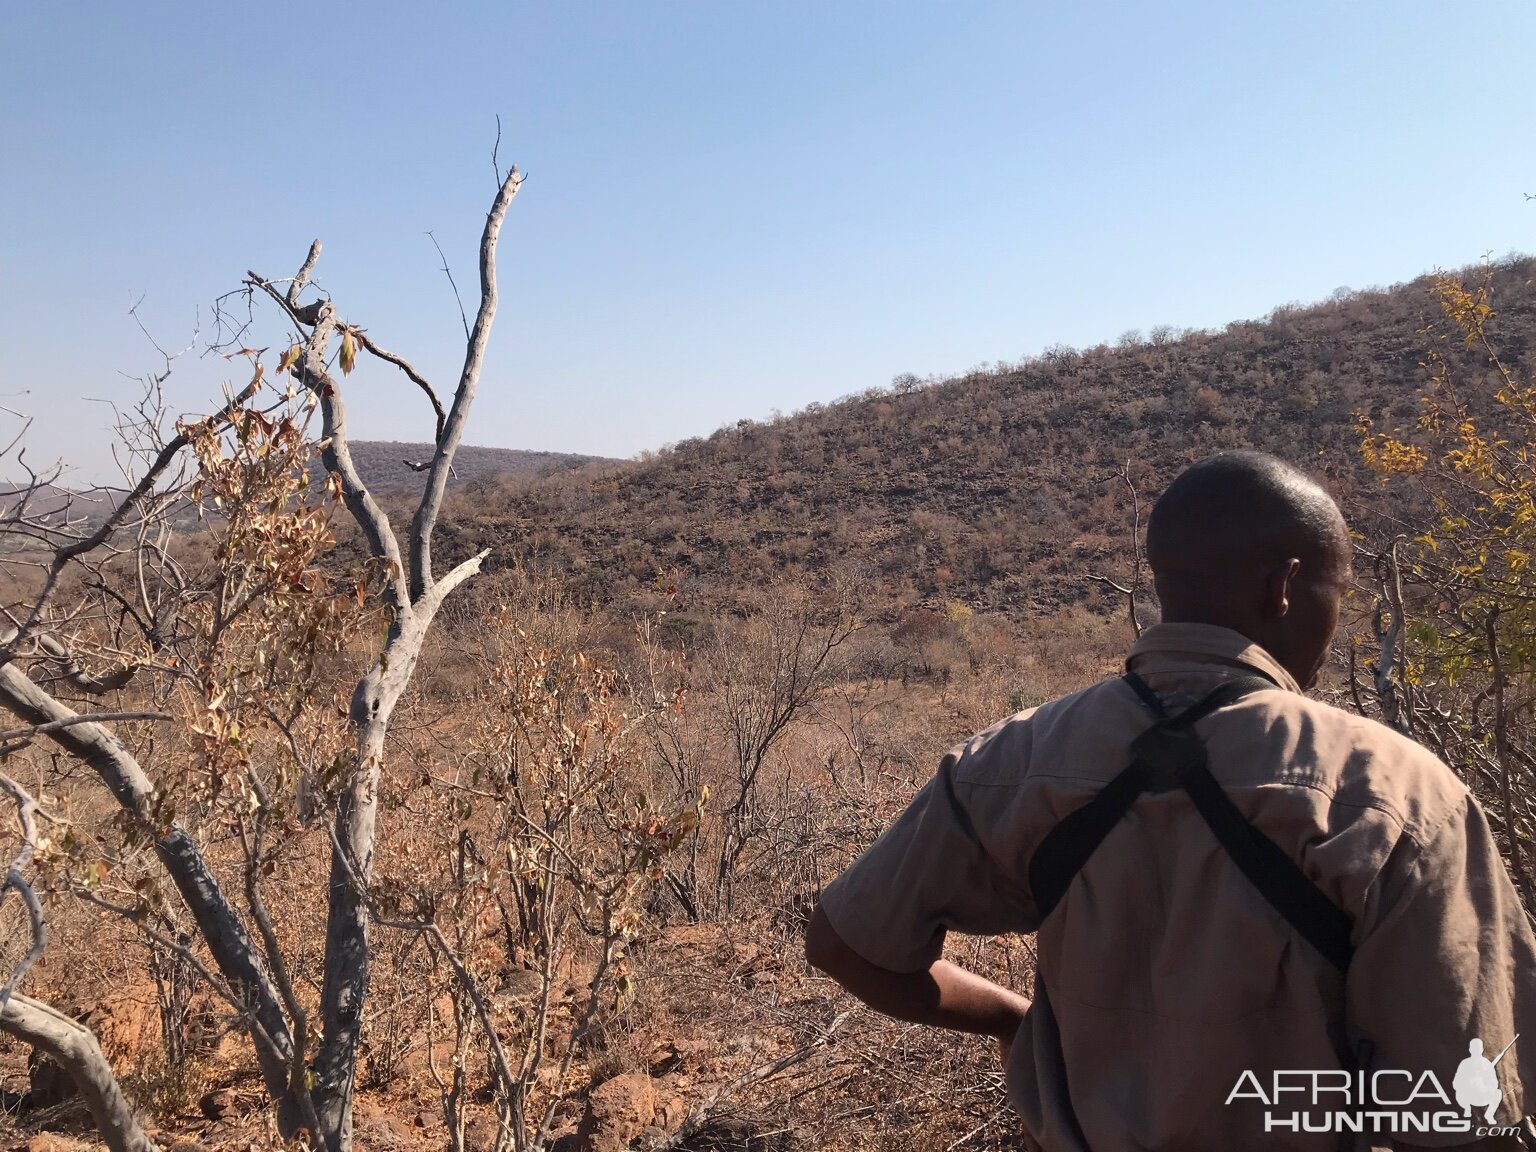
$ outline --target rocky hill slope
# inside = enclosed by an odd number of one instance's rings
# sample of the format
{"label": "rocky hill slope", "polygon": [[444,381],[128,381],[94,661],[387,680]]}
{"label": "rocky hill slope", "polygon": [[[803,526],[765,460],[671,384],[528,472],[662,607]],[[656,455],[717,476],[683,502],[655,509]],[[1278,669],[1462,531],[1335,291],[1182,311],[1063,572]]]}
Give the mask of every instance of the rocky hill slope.
{"label": "rocky hill slope", "polygon": [[[578,592],[595,599],[626,599],[665,577],[717,602],[840,565],[861,569],[873,599],[891,609],[935,598],[1019,617],[1111,595],[1088,574],[1126,575],[1130,566],[1131,493],[1115,471],[1125,464],[1144,506],[1183,465],[1218,450],[1256,446],[1294,461],[1324,478],[1359,528],[1377,532],[1390,517],[1423,519],[1397,486],[1389,496],[1362,467],[1355,413],[1388,425],[1411,425],[1427,375],[1423,361],[1435,346],[1467,381],[1482,379],[1487,365],[1448,331],[1426,277],[1389,289],[1342,293],[1314,307],[1281,307],[1261,320],[1234,322],[1221,331],[1158,332],[1088,349],[1055,348],[1029,361],[939,382],[909,379],[764,424],[747,420],[633,463],[602,465],[538,480],[508,475],[465,483],[442,528],[448,552],[492,548],[492,566],[524,563],[566,574]],[[1519,258],[1493,267],[1497,329],[1508,362],[1530,367],[1536,260]]]}

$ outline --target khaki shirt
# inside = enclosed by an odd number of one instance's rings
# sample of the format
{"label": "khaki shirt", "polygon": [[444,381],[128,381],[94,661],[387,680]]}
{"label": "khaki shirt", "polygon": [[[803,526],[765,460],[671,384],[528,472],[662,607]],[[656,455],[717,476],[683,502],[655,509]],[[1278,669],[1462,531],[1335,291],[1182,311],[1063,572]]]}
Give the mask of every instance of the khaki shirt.
{"label": "khaki shirt", "polygon": [[[1156,719],[1127,684],[1111,679],[1002,721],[951,752],[903,815],[823,892],[822,905],[836,932],[865,959],[895,972],[921,971],[941,957],[946,933],[1038,933],[1039,966],[1034,1003],[1017,1037],[1007,1074],[1010,1097],[1029,1130],[1049,1152],[1339,1148],[1339,1137],[1290,1131],[1300,1112],[1321,1125],[1335,1111],[1379,1110],[1413,1092],[1395,1072],[1432,1073],[1451,1103],[1436,1100],[1428,1081],[1408,1108],[1427,1124],[1432,1112],[1464,1114],[1451,1086],[1475,1036],[1491,1059],[1524,1032],[1497,1068],[1504,1097],[1496,1121],[1512,1125],[1536,1104],[1536,945],[1483,811],[1456,776],[1425,748],[1371,720],[1307,698],[1273,657],[1234,631],[1200,624],[1160,624],[1145,631],[1127,661],[1175,712],[1228,677],[1260,671],[1282,687],[1254,693],[1198,722],[1214,774],[1246,817],[1286,851],[1352,920],[1355,954],[1346,978],[1301,938],[1235,866],[1182,791],[1142,796],[1087,863],[1043,925],[1026,879],[1032,854],[1046,833],[1130,763],[1129,743]],[[1352,1054],[1383,1075],[1365,1102],[1335,1093]],[[1476,1133],[1398,1132],[1406,1142],[1431,1146],[1471,1143]],[[1304,1072],[1327,1072],[1317,1098]],[[1410,1120],[1364,1119],[1368,1130]],[[1356,1146],[1389,1145],[1385,1134]]]}

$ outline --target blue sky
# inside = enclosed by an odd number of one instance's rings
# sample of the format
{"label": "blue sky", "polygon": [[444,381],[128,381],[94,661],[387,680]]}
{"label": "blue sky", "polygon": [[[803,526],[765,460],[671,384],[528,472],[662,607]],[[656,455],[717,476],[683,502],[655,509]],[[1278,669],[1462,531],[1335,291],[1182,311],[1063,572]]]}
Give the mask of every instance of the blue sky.
{"label": "blue sky", "polygon": [[[319,275],[344,314],[449,388],[463,351],[457,310],[426,231],[435,231],[463,288],[472,292],[477,234],[494,189],[490,150],[500,114],[503,156],[529,174],[503,235],[501,313],[470,443],[621,455],[879,384],[902,372],[943,373],[1162,324],[1208,328],[1347,286],[1381,285],[1536,244],[1536,152],[1529,144],[1536,8],[1521,0],[1470,5],[1400,2],[1100,4],[574,0],[569,3],[0,5],[0,402],[35,415],[31,457],[65,457],[92,480],[106,475],[110,411],[86,397],[128,401],[157,358],[127,313],[131,303],[162,345],[180,346],[247,269],[290,276],[315,235],[327,244]],[[384,365],[367,365],[350,380],[355,436],[421,440],[431,421],[420,395]],[[178,363],[171,400],[204,409],[233,366],[188,356]]]}

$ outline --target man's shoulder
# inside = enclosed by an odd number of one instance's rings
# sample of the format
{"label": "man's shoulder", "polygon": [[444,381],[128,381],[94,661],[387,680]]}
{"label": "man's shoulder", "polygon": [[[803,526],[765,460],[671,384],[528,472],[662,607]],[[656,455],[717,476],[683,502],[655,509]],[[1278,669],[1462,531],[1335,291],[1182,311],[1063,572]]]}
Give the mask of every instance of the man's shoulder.
{"label": "man's shoulder", "polygon": [[1406,734],[1374,718],[1321,699],[1296,693],[1277,690],[1260,698],[1272,704],[1280,702],[1319,729],[1333,732],[1355,744],[1368,746],[1381,755],[1411,759],[1438,766],[1444,769],[1444,765],[1432,751]]}
{"label": "man's shoulder", "polygon": [[1066,738],[1080,747],[1083,735],[1104,733],[1102,706],[1109,704],[1117,687],[1126,694],[1118,703],[1122,710],[1135,700],[1116,677],[1110,677],[1068,694],[1045,701],[1007,716],[971,737],[952,751],[959,761],[958,778],[970,783],[989,784],[1022,784],[1042,746]]}
{"label": "man's shoulder", "polygon": [[1287,755],[1287,776],[1302,784],[1319,787],[1332,794],[1332,804],[1380,811],[1390,816],[1416,839],[1429,835],[1449,814],[1463,806],[1469,789],[1433,751],[1403,733],[1375,719],[1324,701],[1301,695],[1276,691],[1260,694],[1248,705],[1263,718],[1267,741]]}
{"label": "man's shoulder", "polygon": [[[1233,727],[1213,719],[1209,737],[1215,759],[1236,758],[1254,768],[1253,781],[1312,789],[1326,794],[1333,806],[1380,812],[1416,840],[1426,837],[1450,814],[1464,805],[1468,787],[1429,749],[1381,722],[1321,700],[1280,689],[1253,693],[1231,707],[1244,722]],[[1120,764],[1127,743],[1150,719],[1132,691],[1116,677],[1109,677],[1009,716],[977,734],[955,751],[961,758],[959,778],[974,784],[1020,784],[1041,771],[1073,777],[1102,775],[1103,764]]]}

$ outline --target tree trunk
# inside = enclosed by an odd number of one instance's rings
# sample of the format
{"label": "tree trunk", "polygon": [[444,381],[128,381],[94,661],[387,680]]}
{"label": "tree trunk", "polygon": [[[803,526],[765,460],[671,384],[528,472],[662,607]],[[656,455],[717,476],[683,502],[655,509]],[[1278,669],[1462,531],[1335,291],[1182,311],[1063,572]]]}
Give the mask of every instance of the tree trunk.
{"label": "tree trunk", "polygon": [[[256,1038],[254,1046],[267,1088],[278,1103],[279,1128],[287,1138],[299,1129],[301,1112],[289,1089],[289,1066],[292,1056],[292,1035],[276,991],[251,938],[193,840],[179,825],[174,824],[154,841],[155,852],[190,911],[221,974],[249,1007],[254,1023],[267,1040]],[[126,813],[150,827],[155,827],[156,789],[127,747],[107,727],[93,723],[81,723],[49,733],[51,740],[95,771]],[[30,723],[39,724],[77,717],[77,713],[55,699],[14,664],[0,665],[0,706]]]}
{"label": "tree trunk", "polygon": [[0,1012],[0,1030],[45,1053],[69,1074],[88,1106],[100,1136],[110,1152],[159,1152],[158,1146],[145,1135],[92,1031],[42,1002],[14,991]]}
{"label": "tree trunk", "polygon": [[351,782],[339,798],[333,832],[321,1012],[324,1039],[315,1060],[315,1108],[321,1131],[317,1134],[326,1152],[351,1152],[353,1090],[370,970],[366,888],[371,880],[376,833],[377,801],[383,766],[385,736],[394,706],[407,686],[430,621],[430,615],[412,613],[396,621],[381,661],[361,680],[352,698],[351,715],[358,732],[357,763]]}
{"label": "tree trunk", "polygon": [[331,864],[322,1001],[325,1039],[315,1062],[316,1081],[315,1104],[321,1131],[318,1135],[327,1152],[349,1152],[351,1146],[353,1090],[370,969],[367,910],[356,882],[370,879],[383,732],[381,725],[371,767],[365,768],[339,802],[334,831],[337,841],[363,874],[354,875],[354,868],[333,843]]}

